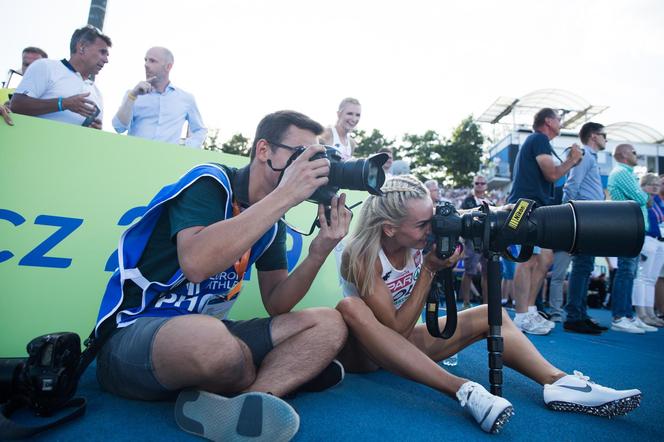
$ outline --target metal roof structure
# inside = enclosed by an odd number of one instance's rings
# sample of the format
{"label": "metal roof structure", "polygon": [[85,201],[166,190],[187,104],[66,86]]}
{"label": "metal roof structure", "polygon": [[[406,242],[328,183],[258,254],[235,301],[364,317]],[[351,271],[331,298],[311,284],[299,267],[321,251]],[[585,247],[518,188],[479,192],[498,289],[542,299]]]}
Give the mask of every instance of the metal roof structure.
{"label": "metal roof structure", "polygon": [[[500,97],[477,119],[478,122],[491,123],[517,124],[532,123],[524,120],[524,117],[532,119],[533,112],[542,108],[548,107],[560,110],[563,118],[562,128],[572,129],[580,124],[589,120],[594,116],[606,110],[609,106],[602,106],[592,105],[581,97],[571,92],[560,89],[540,89],[527,94],[520,98]],[[505,117],[512,115],[512,122],[504,121]]]}
{"label": "metal roof structure", "polygon": [[618,122],[605,126],[605,129],[610,139],[620,141],[625,141],[643,143],[660,144],[664,144],[664,135],[655,129],[644,124],[633,122]]}

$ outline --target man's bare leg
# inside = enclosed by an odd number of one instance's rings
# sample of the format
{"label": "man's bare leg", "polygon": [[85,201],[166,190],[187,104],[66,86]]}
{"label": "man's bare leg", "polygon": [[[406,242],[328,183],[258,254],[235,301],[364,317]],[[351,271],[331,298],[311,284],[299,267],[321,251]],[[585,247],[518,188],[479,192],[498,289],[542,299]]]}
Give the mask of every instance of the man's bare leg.
{"label": "man's bare leg", "polygon": [[315,308],[280,315],[275,317],[272,322],[272,337],[275,348],[267,354],[259,369],[254,383],[244,390],[270,392],[277,396],[283,396],[293,391],[299,386],[312,379],[324,369],[340,351],[346,341],[348,330],[340,314],[335,309],[321,308]]}
{"label": "man's bare leg", "polygon": [[535,305],[535,301],[553,261],[553,252],[549,249],[541,249],[540,254],[534,256],[536,259],[536,264],[533,269],[531,276],[531,284],[528,302],[528,306],[531,306]]}
{"label": "man's bare leg", "polygon": [[532,256],[528,261],[516,264],[514,283],[514,292],[513,296],[515,303],[515,309],[516,313],[526,313],[529,305],[529,297],[531,289],[531,281],[533,269],[536,264],[536,256]]}
{"label": "man's bare leg", "polygon": [[275,317],[272,322],[272,337],[275,348],[267,355],[256,373],[250,351],[246,344],[232,335],[221,321],[208,315],[187,315],[170,319],[156,334],[152,355],[156,378],[167,388],[178,389],[193,387],[220,394],[233,394],[244,391],[255,391],[270,392],[277,396],[283,396],[312,378],[328,365],[345,342],[347,330],[339,313],[331,309],[310,309]]}

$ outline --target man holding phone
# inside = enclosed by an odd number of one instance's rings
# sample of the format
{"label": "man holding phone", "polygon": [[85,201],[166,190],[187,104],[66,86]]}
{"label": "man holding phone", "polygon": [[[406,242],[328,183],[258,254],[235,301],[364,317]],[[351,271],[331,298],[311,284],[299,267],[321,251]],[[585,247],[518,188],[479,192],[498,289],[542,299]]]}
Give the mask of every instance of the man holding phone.
{"label": "man holding phone", "polygon": [[30,65],[9,104],[13,112],[71,124],[89,126],[101,130],[103,104],[102,95],[94,83],[94,78],[108,61],[111,39],[94,26],[87,25],[74,31],[70,43],[70,59],[57,60],[43,59],[37,60]]}
{"label": "man holding phone", "polygon": [[[128,135],[175,144],[183,144],[188,147],[200,148],[205,140],[207,133],[193,95],[172,84],[169,77],[174,61],[174,57],[171,51],[163,47],[153,47],[148,50],[145,56],[145,66],[146,80],[140,82],[132,89],[127,92],[120,107],[112,121],[113,126],[118,133],[128,132]],[[188,123],[186,136],[182,136],[184,123]]]}

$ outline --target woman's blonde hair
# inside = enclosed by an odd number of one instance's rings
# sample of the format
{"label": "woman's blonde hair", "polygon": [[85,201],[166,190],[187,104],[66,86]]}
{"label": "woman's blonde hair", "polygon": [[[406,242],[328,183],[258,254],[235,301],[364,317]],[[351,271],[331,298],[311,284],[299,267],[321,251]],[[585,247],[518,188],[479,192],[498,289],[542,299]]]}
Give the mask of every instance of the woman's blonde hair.
{"label": "woman's blonde hair", "polygon": [[367,296],[372,292],[375,275],[376,264],[381,246],[382,229],[386,222],[398,227],[408,215],[407,201],[413,199],[429,199],[429,193],[427,189],[418,179],[411,175],[400,175],[388,179],[382,188],[383,196],[370,196],[363,204],[356,227],[344,251],[341,268],[341,273],[344,278],[356,286],[361,297]]}
{"label": "woman's blonde hair", "polygon": [[347,97],[342,100],[339,105],[338,111],[343,111],[344,108],[350,104],[358,105],[359,107],[360,103],[359,100],[355,98],[351,97]]}

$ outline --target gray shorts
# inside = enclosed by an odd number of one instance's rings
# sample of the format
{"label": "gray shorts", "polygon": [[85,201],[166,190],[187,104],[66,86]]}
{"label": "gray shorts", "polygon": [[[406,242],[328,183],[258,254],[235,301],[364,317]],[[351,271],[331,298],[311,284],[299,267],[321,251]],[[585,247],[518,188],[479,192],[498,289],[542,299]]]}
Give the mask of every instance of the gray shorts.
{"label": "gray shorts", "polygon": [[[160,383],[155,376],[152,360],[152,346],[158,331],[171,317],[147,317],[139,319],[130,326],[117,329],[100,350],[97,359],[97,378],[102,388],[114,394],[131,399],[152,400],[164,400],[173,399],[178,392],[167,388]],[[230,332],[245,343],[251,351],[255,366],[258,367],[264,358],[273,348],[271,336],[271,318],[258,318],[244,321],[222,320]]]}

